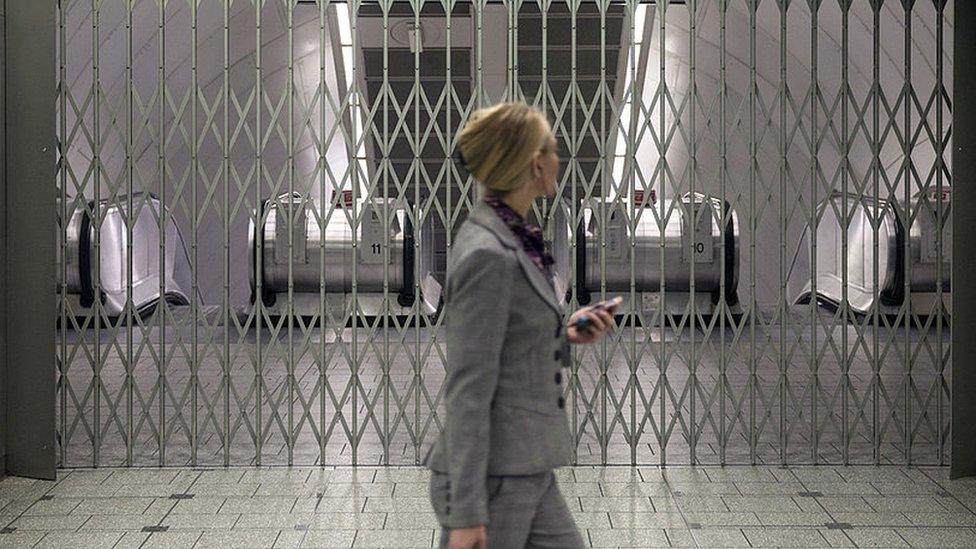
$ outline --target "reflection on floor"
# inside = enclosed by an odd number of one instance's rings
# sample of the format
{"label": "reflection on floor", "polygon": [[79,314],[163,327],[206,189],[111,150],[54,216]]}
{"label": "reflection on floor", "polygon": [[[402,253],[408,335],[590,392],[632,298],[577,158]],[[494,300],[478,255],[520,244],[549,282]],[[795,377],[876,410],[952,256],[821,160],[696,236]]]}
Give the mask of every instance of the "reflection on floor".
{"label": "reflection on floor", "polygon": [[[734,329],[713,323],[707,330],[620,327],[605,345],[575,347],[575,367],[562,377],[568,414],[578,436],[578,463],[588,465],[793,464],[887,464],[942,465],[949,462],[948,330],[863,326],[835,326],[824,319],[815,333],[801,324],[786,326],[758,323],[753,334],[747,322]],[[71,334],[66,370],[58,389],[63,466],[318,465],[417,465],[443,425],[443,330],[349,329],[295,325],[290,338],[286,322],[276,332],[215,333],[178,329],[133,331],[131,371],[126,330],[102,333],[97,343],[91,332]],[[552,372],[541,363],[540,383],[553,383]]]}
{"label": "reflection on floor", "polygon": [[[427,470],[414,467],[327,467],[323,468],[132,469],[62,470],[56,483],[10,478],[0,481],[1,546],[44,547],[390,547],[436,547],[438,528],[427,498]],[[592,547],[881,547],[976,547],[976,480],[949,481],[946,468],[864,467],[686,467],[583,467],[558,469],[559,487],[571,506],[584,537]]]}

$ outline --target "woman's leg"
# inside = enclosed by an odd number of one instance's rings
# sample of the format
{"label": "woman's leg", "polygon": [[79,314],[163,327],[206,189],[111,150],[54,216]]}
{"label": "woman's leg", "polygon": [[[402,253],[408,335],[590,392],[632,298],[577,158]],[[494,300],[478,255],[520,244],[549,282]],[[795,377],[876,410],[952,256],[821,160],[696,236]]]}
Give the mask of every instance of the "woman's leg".
{"label": "woman's leg", "polygon": [[539,499],[525,548],[547,548],[574,549],[587,547],[568,507],[558,488],[554,473],[550,472],[548,485]]}
{"label": "woman's leg", "polygon": [[[520,476],[492,476],[487,479],[489,499],[489,524],[487,529],[488,549],[521,549],[527,547],[571,549],[586,547],[566,504],[558,490],[554,475],[551,471],[543,474]],[[447,510],[449,503],[446,499],[446,477],[434,472],[431,484],[431,503],[440,518]],[[447,547],[450,529],[441,528],[439,545],[442,549]]]}

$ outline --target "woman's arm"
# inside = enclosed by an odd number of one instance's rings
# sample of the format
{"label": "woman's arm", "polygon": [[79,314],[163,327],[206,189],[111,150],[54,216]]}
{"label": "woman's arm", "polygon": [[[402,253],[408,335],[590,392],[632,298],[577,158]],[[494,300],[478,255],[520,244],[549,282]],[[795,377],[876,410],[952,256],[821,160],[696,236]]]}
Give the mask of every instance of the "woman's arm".
{"label": "woman's arm", "polygon": [[488,512],[486,486],[488,457],[490,445],[490,409],[498,378],[501,353],[509,321],[510,292],[515,268],[514,258],[504,252],[490,249],[477,249],[459,260],[450,273],[448,283],[449,289],[445,304],[447,347],[447,373],[445,381],[446,415],[445,439],[450,482],[449,510],[446,527],[461,528],[487,524]]}

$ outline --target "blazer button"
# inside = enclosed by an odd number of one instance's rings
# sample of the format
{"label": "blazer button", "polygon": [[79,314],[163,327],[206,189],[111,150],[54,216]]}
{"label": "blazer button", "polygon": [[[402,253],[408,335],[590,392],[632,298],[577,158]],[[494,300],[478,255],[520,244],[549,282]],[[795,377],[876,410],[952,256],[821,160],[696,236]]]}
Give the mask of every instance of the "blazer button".
{"label": "blazer button", "polygon": [[564,397],[559,397],[558,402],[558,406],[560,409],[564,408],[565,404],[565,400]]}
{"label": "blazer button", "polygon": [[555,382],[556,384],[560,384],[561,382],[561,374],[560,372],[556,372],[555,377]]}
{"label": "blazer button", "polygon": [[554,353],[553,357],[554,361],[560,361],[562,356],[561,352],[560,350],[556,350]]}

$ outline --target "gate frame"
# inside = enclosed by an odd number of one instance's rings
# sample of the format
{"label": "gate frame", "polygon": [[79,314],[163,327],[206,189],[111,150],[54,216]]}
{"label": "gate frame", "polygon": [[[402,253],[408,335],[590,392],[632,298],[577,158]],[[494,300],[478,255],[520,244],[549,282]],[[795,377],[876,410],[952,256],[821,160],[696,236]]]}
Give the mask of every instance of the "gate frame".
{"label": "gate frame", "polygon": [[47,479],[55,479],[56,449],[55,401],[56,381],[55,329],[56,293],[55,261],[56,255],[56,124],[56,1],[5,1],[3,135],[14,135],[16,139],[4,140],[4,156],[3,237],[5,248],[3,279],[3,377],[0,387],[5,403],[2,419],[6,450],[4,470],[14,475]]}
{"label": "gate frame", "polygon": [[[971,335],[976,329],[976,251],[968,241],[976,227],[976,188],[964,182],[954,186],[952,217],[952,246],[953,254],[951,266],[952,296],[951,352],[951,417],[950,421],[951,453],[950,478],[976,475],[976,408],[976,371],[973,367],[972,357],[976,355],[976,341]],[[953,62],[953,174],[973,173],[976,167],[976,94],[966,93],[976,85],[976,66],[966,62]],[[954,58],[962,59],[961,53],[976,51],[976,5],[972,2],[954,2],[954,11]]]}

